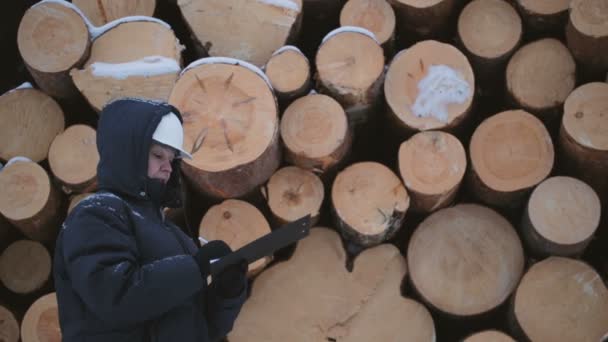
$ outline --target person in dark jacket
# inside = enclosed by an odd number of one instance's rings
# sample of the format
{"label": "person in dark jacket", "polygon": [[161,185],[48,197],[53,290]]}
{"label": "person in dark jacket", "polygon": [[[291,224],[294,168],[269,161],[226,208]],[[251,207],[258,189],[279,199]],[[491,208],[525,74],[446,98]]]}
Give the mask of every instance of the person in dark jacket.
{"label": "person in dark jacket", "polygon": [[113,342],[128,341],[214,341],[223,337],[229,332],[245,300],[247,284],[246,275],[247,265],[245,261],[228,268],[208,283],[210,261],[232,252],[223,241],[212,241],[198,248],[192,239],[164,217],[162,208],[180,206],[180,159],[191,157],[182,148],[183,137],[182,120],[179,111],[169,104],[135,99],[120,99],[109,104],[101,111],[97,132],[97,145],[100,156],[97,175],[99,191],[80,202],[66,219],[58,236],[54,258],[54,277],[63,341],[109,341]]}

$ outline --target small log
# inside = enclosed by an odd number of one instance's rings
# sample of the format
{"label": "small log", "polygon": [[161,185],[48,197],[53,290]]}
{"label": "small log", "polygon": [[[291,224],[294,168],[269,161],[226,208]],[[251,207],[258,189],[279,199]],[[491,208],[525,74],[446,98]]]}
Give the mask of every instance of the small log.
{"label": "small log", "polygon": [[372,33],[364,29],[351,27],[342,27],[331,32],[326,35],[317,52],[315,61],[317,70],[316,80],[319,91],[336,99],[343,107],[347,114],[349,121],[355,130],[360,126],[364,126],[372,119],[379,101],[384,71],[384,54],[382,49]]}
{"label": "small log", "polygon": [[495,330],[488,330],[479,332],[469,336],[462,342],[517,342],[513,338],[506,334],[502,332]]}
{"label": "small log", "polygon": [[312,229],[309,236],[299,242],[292,257],[288,261],[279,263],[262,273],[253,283],[251,295],[245,303],[232,331],[228,337],[231,342],[252,341],[349,341],[430,341],[436,340],[432,316],[424,306],[410,299],[403,298],[400,293],[401,283],[407,272],[405,259],[393,245],[385,244],[365,250],[354,260],[352,273],[345,266],[347,256],[338,235],[330,229],[318,227]]}
{"label": "small log", "polygon": [[359,162],[351,165],[339,173],[333,183],[331,196],[332,212],[335,224],[346,239],[361,246],[367,247],[381,243],[391,238],[401,228],[405,215],[410,203],[410,199],[406,190],[398,176],[385,166],[375,162]]}
{"label": "small log", "polygon": [[19,323],[16,318],[14,314],[5,307],[0,305],[0,341],[7,342],[18,342],[20,337],[19,327]]}
{"label": "small log", "polygon": [[72,195],[69,202],[68,211],[67,210],[68,216],[74,208],[84,199],[90,195],[94,194],[92,193],[82,193],[78,194]]}
{"label": "small log", "polygon": [[4,216],[27,237],[33,240],[44,242],[51,242],[55,240],[61,218],[60,208],[61,202],[60,193],[51,182],[49,175],[41,166],[32,162],[16,162],[3,168],[0,174],[0,189],[4,190],[0,198],[0,213]]}
{"label": "small log", "polygon": [[425,213],[429,213],[450,205],[453,201],[457,193],[465,173],[467,162],[464,148],[458,139],[449,133],[437,131],[428,131],[419,133],[401,144],[398,155],[399,172],[411,197],[412,210]]}
{"label": "small log", "polygon": [[294,100],[304,95],[310,90],[311,84],[311,75],[310,64],[307,57],[295,46],[287,45],[277,50],[270,58],[265,66],[265,72],[276,94],[281,109],[285,109]]}
{"label": "small log", "polygon": [[509,61],[506,71],[507,90],[511,101],[518,107],[538,116],[546,123],[552,123],[561,114],[563,103],[575,87],[576,77],[576,64],[570,52],[558,39],[547,38],[529,43],[518,50]]}
{"label": "small log", "polygon": [[599,274],[592,268],[582,261],[560,257],[550,257],[533,265],[522,278],[515,294],[511,309],[517,327],[532,341],[600,341],[605,334],[608,326],[608,291]]}
{"label": "small log", "polygon": [[[198,232],[199,236],[207,241],[218,240],[223,240],[230,246],[232,250],[236,250],[241,247],[271,232],[270,226],[266,219],[258,209],[245,201],[229,199],[217,205],[211,207],[203,217],[200,223]],[[265,257],[250,264],[248,274],[250,277],[258,274],[271,262],[273,258],[272,254]]]}
{"label": "small log", "polygon": [[55,291],[41,297],[33,303],[27,311],[23,319],[21,326],[21,334],[22,342],[33,342],[56,341],[61,341],[62,336],[59,323],[58,306]]}
{"label": "small log", "polygon": [[385,57],[390,60],[394,54],[395,48],[395,31],[396,23],[395,14],[390,4],[385,0],[349,0],[343,7],[340,14],[340,26],[355,26],[364,28],[372,32],[384,50]]}
{"label": "small log", "polygon": [[506,219],[491,209],[476,204],[460,204],[453,207],[444,209],[432,214],[423,221],[414,232],[409,242],[407,253],[408,268],[413,286],[423,299],[442,312],[457,317],[464,318],[484,314],[494,309],[503,303],[515,289],[523,273],[524,263],[523,249],[516,231]]}
{"label": "small log", "polygon": [[554,162],[554,151],[552,141],[546,128],[538,118],[522,110],[509,110],[494,115],[482,122],[473,133],[470,144],[471,171],[469,175],[470,185],[474,194],[485,203],[501,207],[516,207],[520,205],[531,189],[545,179],[551,172]]}
{"label": "small log", "polygon": [[[508,61],[522,40],[523,31],[521,18],[511,4],[503,0],[473,0],[464,7],[458,19],[457,30],[458,37],[464,47],[467,54],[475,71],[475,75],[480,82],[487,83],[491,86],[493,80],[502,78]],[[485,83],[483,88],[487,88]]]}
{"label": "small log", "polygon": [[397,54],[389,66],[384,85],[384,91],[389,110],[389,118],[402,137],[409,135],[417,131],[436,129],[454,131],[467,117],[470,111],[474,95],[475,83],[473,71],[465,55],[453,46],[435,41],[423,41]]}
{"label": "small log", "polygon": [[[224,56],[247,61],[259,67],[264,65],[278,48],[294,41],[299,34],[302,10],[302,0],[268,1],[214,0],[177,0],[181,13],[199,44],[205,49],[209,56]],[[230,30],[224,29],[229,22]]]}
{"label": "small log", "polygon": [[251,64],[233,59],[211,57],[194,62],[183,71],[172,91],[169,102],[180,110],[184,118],[184,147],[193,154],[193,160],[185,160],[181,169],[196,191],[209,197],[223,199],[241,197],[251,193],[268,180],[279,166],[281,155],[279,147],[279,126],[276,101],[268,81],[260,70]]}
{"label": "small log", "polygon": [[407,43],[428,39],[436,39],[445,35],[449,22],[449,18],[451,17],[456,6],[456,0],[389,0],[395,10],[397,21],[397,27],[399,34],[404,40],[405,45],[411,45]]}
{"label": "small log", "polygon": [[90,21],[94,26],[101,26],[116,19],[131,16],[153,16],[156,6],[157,0],[72,0],[72,3],[77,6]]}
{"label": "small log", "polygon": [[31,88],[12,90],[0,96],[0,116],[2,120],[0,127],[0,160],[8,161],[14,157],[23,156],[28,158],[35,162],[40,162],[47,158],[50,145],[57,135],[65,129],[65,120],[63,111],[54,99],[42,92]]}
{"label": "small log", "polygon": [[45,246],[38,242],[29,240],[19,240],[8,246],[0,256],[0,279],[5,286],[14,293],[25,295],[39,290],[49,281],[51,273],[51,257]]}
{"label": "small log", "polygon": [[569,95],[565,102],[559,140],[561,151],[562,164],[567,173],[580,179],[591,185],[600,197],[604,205],[608,205],[608,153],[608,117],[607,113],[608,105],[608,83],[594,82],[580,86]]}
{"label": "small log", "polygon": [[19,50],[27,68],[39,87],[46,93],[52,96],[60,98],[69,98],[77,95],[77,91],[69,76],[69,71],[73,68],[79,66],[88,58],[91,40],[86,20],[71,3],[60,1],[42,1],[29,8],[25,13],[19,25],[17,40]]}
{"label": "small log", "polygon": [[338,102],[328,96],[320,94],[313,94],[298,99],[289,106],[284,113],[280,125],[280,134],[285,147],[285,160],[289,163],[320,174],[330,171],[343,163],[350,151],[352,140],[352,136],[346,114]]}
{"label": "small log", "polygon": [[552,177],[539,184],[532,193],[525,210],[522,222],[522,237],[527,246],[538,256],[556,255],[561,256],[580,256],[588,245],[600,223],[601,207],[599,197],[589,185],[575,178],[565,177]]}
{"label": "small log", "polygon": [[49,151],[49,164],[52,172],[62,185],[62,190],[68,194],[73,193],[90,192],[96,189],[96,183],[97,165],[99,161],[99,156],[96,143],[96,131],[92,127],[85,125],[77,124],[69,127],[62,133],[57,136],[51,145]]}
{"label": "small log", "polygon": [[568,11],[570,6],[571,0],[519,0],[514,2],[517,6],[521,14],[526,27],[526,32],[536,35],[536,36],[562,33],[568,17]]}
{"label": "small log", "polygon": [[311,221],[313,226],[318,222],[322,205],[324,200],[325,193],[323,184],[317,175],[311,172],[294,166],[288,166],[277,171],[262,190],[264,196],[276,222],[280,225],[294,221],[310,213],[312,219]]}
{"label": "small log", "polygon": [[608,72],[608,37],[608,7],[605,3],[605,0],[571,0],[570,4],[569,19],[566,28],[566,37],[567,45],[577,61],[581,63],[588,72],[595,75],[594,80],[600,81],[603,75]]}

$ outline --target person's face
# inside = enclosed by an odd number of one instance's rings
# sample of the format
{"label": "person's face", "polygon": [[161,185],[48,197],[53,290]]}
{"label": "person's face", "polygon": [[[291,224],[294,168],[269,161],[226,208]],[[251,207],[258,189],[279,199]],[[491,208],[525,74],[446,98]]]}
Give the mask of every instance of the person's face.
{"label": "person's face", "polygon": [[151,147],[149,152],[148,163],[148,177],[154,179],[158,179],[165,183],[169,180],[172,170],[171,164],[176,157],[176,151],[172,148],[153,143]]}

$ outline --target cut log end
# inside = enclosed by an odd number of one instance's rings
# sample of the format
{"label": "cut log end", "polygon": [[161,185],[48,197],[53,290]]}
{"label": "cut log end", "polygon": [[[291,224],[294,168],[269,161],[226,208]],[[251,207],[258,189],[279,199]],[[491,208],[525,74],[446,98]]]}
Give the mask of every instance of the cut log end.
{"label": "cut log end", "polygon": [[20,337],[19,328],[19,324],[14,314],[5,307],[0,305],[0,341],[7,342],[18,342]]}
{"label": "cut log end", "polygon": [[[508,193],[529,189],[539,183],[548,176],[552,169],[554,162],[554,151],[552,142],[548,132],[542,122],[534,116],[522,110],[510,110],[494,115],[480,124],[475,131],[470,141],[470,155],[473,171],[483,185],[496,194],[483,198],[490,203],[494,202],[489,197],[496,197],[496,202],[508,202]],[[478,195],[482,192],[479,188],[473,189]]]}
{"label": "cut log end", "polygon": [[51,272],[51,258],[49,253],[41,243],[28,240],[19,240],[8,246],[0,256],[0,279],[5,286],[10,290],[19,294],[28,294],[40,289],[49,279]]}
{"label": "cut log end", "polygon": [[570,1],[566,1],[570,4],[570,20],[574,27],[581,33],[587,36],[595,38],[608,37],[608,21],[605,19],[608,18],[608,8],[603,0],[574,0]]}
{"label": "cut log end", "polygon": [[522,107],[533,113],[541,115],[546,111],[560,107],[574,88],[576,80],[576,64],[569,50],[560,41],[550,38],[546,38],[528,44],[519,49],[509,61],[506,72],[507,86],[510,96]]}
{"label": "cut log end", "polygon": [[443,209],[431,215],[419,225],[410,240],[407,252],[408,267],[413,285],[426,301],[443,312],[456,316],[472,316],[488,312],[504,302],[515,288],[523,272],[524,262],[523,248],[514,229],[508,221],[493,210],[477,205],[462,204],[449,208]]}
{"label": "cut log end", "polygon": [[389,169],[381,164],[373,162],[361,162],[350,166],[338,174],[332,187],[332,205],[337,226],[349,240],[363,246],[369,246],[380,243],[392,237],[401,227],[406,212],[409,207],[410,201],[407,191],[398,177]]}
{"label": "cut log end", "polygon": [[412,199],[412,210],[424,212],[430,212],[449,205],[453,199],[463,178],[466,168],[466,154],[464,148],[458,139],[449,133],[436,131],[418,133],[408,140],[401,144],[398,157],[400,174]]}
{"label": "cut log end", "polygon": [[95,26],[100,26],[117,19],[129,16],[153,16],[156,6],[157,0],[74,0],[71,2],[80,9]]}
{"label": "cut log end", "polygon": [[4,168],[0,174],[0,188],[4,189],[2,196],[0,196],[0,212],[7,218],[12,221],[19,221],[34,217],[43,209],[51,193],[51,183],[48,175],[42,167],[35,163],[31,162],[17,162]]}
{"label": "cut log end", "polygon": [[61,341],[61,332],[59,322],[58,307],[56,295],[54,292],[41,297],[33,303],[27,311],[23,319],[21,326],[21,334],[23,342]]}
{"label": "cut log end", "polygon": [[310,170],[318,170],[325,171],[334,166],[344,159],[349,149],[351,140],[348,122],[346,115],[339,103],[329,96],[318,94],[313,94],[301,98],[295,101],[286,109],[280,124],[280,131],[281,137],[286,147],[286,160],[295,165]]}
{"label": "cut log end", "polygon": [[575,142],[584,148],[588,149],[608,152],[608,83],[594,82],[583,85],[571,93],[566,100],[564,107],[563,124],[565,131]]}
{"label": "cut log end", "polygon": [[[199,226],[199,235],[208,241],[217,240],[223,240],[230,246],[233,251],[257,239],[271,231],[269,223],[258,209],[249,203],[239,200],[226,200],[220,204],[210,208],[203,218]],[[273,259],[271,255],[256,261],[249,265],[249,274],[254,275],[262,271],[267,264]]]}
{"label": "cut log end", "polygon": [[299,51],[294,49],[287,49],[271,56],[265,67],[265,72],[269,79],[274,89],[277,93],[286,95],[296,93],[302,90],[306,90],[310,81],[310,66],[307,57]]}
{"label": "cut log end", "polygon": [[0,95],[0,117],[2,117],[2,125],[0,125],[0,160],[9,160],[14,157],[23,156],[28,158],[35,162],[39,162],[47,158],[50,145],[57,135],[63,131],[65,126],[64,113],[56,101],[41,91],[33,89],[19,89]]}
{"label": "cut log end", "polygon": [[485,59],[492,60],[507,55],[515,49],[521,39],[523,30],[521,20],[516,10],[507,2],[503,0],[474,0],[468,4],[462,11],[458,20],[458,34],[466,49],[475,55]]}
{"label": "cut log end", "polygon": [[374,34],[380,44],[383,45],[393,38],[396,25],[395,13],[389,3],[385,0],[351,0],[346,2],[340,13],[340,26],[353,26],[362,27],[368,30]]}
{"label": "cut log end", "polygon": [[52,172],[64,186],[64,190],[69,193],[74,192],[80,192],[92,186],[96,178],[97,166],[99,159],[96,142],[96,130],[86,125],[73,125],[68,128],[61,134],[56,137],[50,147],[48,160]]}
{"label": "cut log end", "polygon": [[321,208],[324,198],[324,187],[319,177],[309,171],[296,167],[286,167],[277,171],[270,179],[266,187],[266,193],[268,205],[271,211],[281,224],[293,221],[306,215],[310,214],[313,219],[312,226],[319,217]]}
{"label": "cut log end", "polygon": [[435,41],[423,41],[400,53],[394,58],[389,67],[384,85],[385,97],[392,114],[400,124],[410,131],[417,131],[446,128],[451,128],[458,125],[466,116],[470,109],[474,93],[475,85],[473,71],[465,55],[453,46]]}
{"label": "cut log end", "polygon": [[[521,329],[530,340],[539,341],[600,341],[605,334],[608,326],[608,291],[599,274],[592,268],[583,262],[577,260],[559,257],[551,257],[533,265],[523,277],[514,297],[513,311],[517,322]],[[571,317],[578,317],[574,322]]]}
{"label": "cut log end", "polygon": [[508,335],[502,332],[494,330],[490,330],[481,332],[472,335],[463,340],[463,342],[515,342],[515,340]]}

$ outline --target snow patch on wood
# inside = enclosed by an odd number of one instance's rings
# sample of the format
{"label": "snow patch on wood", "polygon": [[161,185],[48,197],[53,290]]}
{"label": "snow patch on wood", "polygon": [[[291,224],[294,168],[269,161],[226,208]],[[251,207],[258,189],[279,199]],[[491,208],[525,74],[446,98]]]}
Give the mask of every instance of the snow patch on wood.
{"label": "snow patch on wood", "polygon": [[257,0],[258,2],[270,5],[287,9],[292,10],[297,12],[301,11],[299,6],[296,2],[289,0]]}
{"label": "snow patch on wood", "polygon": [[16,156],[7,161],[6,165],[3,167],[7,167],[11,165],[12,164],[20,162],[33,162],[32,160],[26,157],[22,156]]}
{"label": "snow patch on wood", "polygon": [[235,58],[225,57],[205,57],[207,58],[202,58],[191,63],[181,72],[180,77],[188,71],[189,69],[197,67],[201,65],[210,64],[225,64],[236,65],[244,67],[250,70],[255,73],[263,79],[271,90],[274,90],[268,78],[262,70],[258,67],[252,64]]}
{"label": "snow patch on wood", "polygon": [[276,50],[271,56],[271,57],[282,53],[289,50],[295,51],[303,55],[303,54],[299,48],[295,46],[291,45],[286,45]]}
{"label": "snow patch on wood", "polygon": [[165,74],[174,73],[178,73],[181,69],[177,61],[171,58],[160,56],[148,56],[141,59],[123,63],[113,63],[95,62],[90,67],[93,75],[99,77],[111,77],[117,79],[125,79],[132,76],[139,76],[148,77]]}
{"label": "snow patch on wood", "polygon": [[327,34],[323,39],[321,44],[325,43],[326,41],[330,39],[334,36],[341,33],[346,32],[350,32],[359,33],[367,36],[373,39],[376,43],[380,44],[374,33],[364,28],[356,26],[342,26],[342,27],[335,29]]}
{"label": "snow patch on wood", "polygon": [[28,82],[25,82],[23,83],[17,87],[9,90],[7,91],[3,94],[1,95],[4,95],[20,89],[32,89],[34,88],[32,84]]}
{"label": "snow patch on wood", "polygon": [[448,114],[447,105],[454,103],[461,104],[466,102],[471,94],[471,90],[468,82],[461,77],[455,70],[446,65],[431,65],[428,73],[418,84],[419,93],[412,108],[413,113],[418,117],[433,117],[441,122],[448,123]]}

